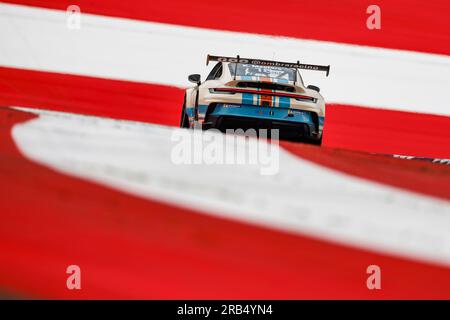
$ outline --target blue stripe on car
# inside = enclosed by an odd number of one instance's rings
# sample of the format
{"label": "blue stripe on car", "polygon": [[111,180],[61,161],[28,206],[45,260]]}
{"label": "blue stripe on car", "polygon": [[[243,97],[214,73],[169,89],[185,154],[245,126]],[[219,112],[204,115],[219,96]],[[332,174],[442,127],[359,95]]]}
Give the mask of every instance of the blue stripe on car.
{"label": "blue stripe on car", "polygon": [[289,108],[290,106],[290,99],[292,98],[280,96],[279,99],[279,107],[282,108]]}
{"label": "blue stripe on car", "polygon": [[247,104],[252,105],[253,103],[253,97],[254,95],[250,93],[243,93],[242,96],[242,104]]}

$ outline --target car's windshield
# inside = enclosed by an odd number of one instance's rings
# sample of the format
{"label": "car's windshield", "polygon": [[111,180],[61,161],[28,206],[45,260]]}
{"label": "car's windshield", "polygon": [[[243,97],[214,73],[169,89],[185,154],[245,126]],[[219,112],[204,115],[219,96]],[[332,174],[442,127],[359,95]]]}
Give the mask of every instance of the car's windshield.
{"label": "car's windshield", "polygon": [[236,76],[247,76],[266,77],[276,79],[282,79],[290,81],[294,81],[295,73],[294,69],[279,67],[260,66],[248,64],[237,64],[233,63],[229,63],[228,67],[232,76],[234,76],[236,71]]}

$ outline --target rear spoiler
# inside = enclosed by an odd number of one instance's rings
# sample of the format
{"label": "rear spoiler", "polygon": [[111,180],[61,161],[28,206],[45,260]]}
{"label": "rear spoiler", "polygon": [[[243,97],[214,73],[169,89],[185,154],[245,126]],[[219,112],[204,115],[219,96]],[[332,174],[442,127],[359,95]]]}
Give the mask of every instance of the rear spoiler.
{"label": "rear spoiler", "polygon": [[210,61],[214,61],[236,63],[249,64],[261,66],[280,67],[298,69],[318,71],[322,71],[326,72],[326,76],[328,77],[330,70],[330,65],[326,66],[306,64],[302,64],[298,61],[294,63],[266,60],[254,59],[244,58],[240,58],[239,55],[236,57],[231,57],[219,56],[207,55],[206,65],[208,65]]}

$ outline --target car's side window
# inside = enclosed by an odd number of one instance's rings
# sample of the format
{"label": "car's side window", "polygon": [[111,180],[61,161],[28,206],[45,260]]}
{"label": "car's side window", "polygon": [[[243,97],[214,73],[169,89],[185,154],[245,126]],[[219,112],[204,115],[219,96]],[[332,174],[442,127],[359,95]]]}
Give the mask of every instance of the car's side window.
{"label": "car's side window", "polygon": [[304,82],[300,72],[297,70],[296,69],[297,76],[296,81],[304,86]]}
{"label": "car's side window", "polygon": [[218,62],[214,67],[208,76],[206,80],[212,80],[217,79],[221,77],[223,68],[222,67],[222,62]]}

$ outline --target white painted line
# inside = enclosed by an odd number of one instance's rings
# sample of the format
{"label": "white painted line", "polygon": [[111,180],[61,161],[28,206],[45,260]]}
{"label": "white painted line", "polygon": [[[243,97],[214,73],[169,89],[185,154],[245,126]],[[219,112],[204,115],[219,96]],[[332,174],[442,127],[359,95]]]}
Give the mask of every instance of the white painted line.
{"label": "white painted line", "polygon": [[171,141],[172,134],[180,129],[142,123],[35,110],[39,117],[13,127],[13,138],[21,152],[28,158],[63,173],[87,179],[134,194],[166,202],[177,206],[197,209],[205,213],[334,241],[415,258],[419,258],[450,265],[450,206],[449,202],[401,190],[339,173],[298,158],[283,150],[279,153],[279,173],[273,176],[262,176],[259,165],[177,165],[171,162],[171,153],[175,143]]}

